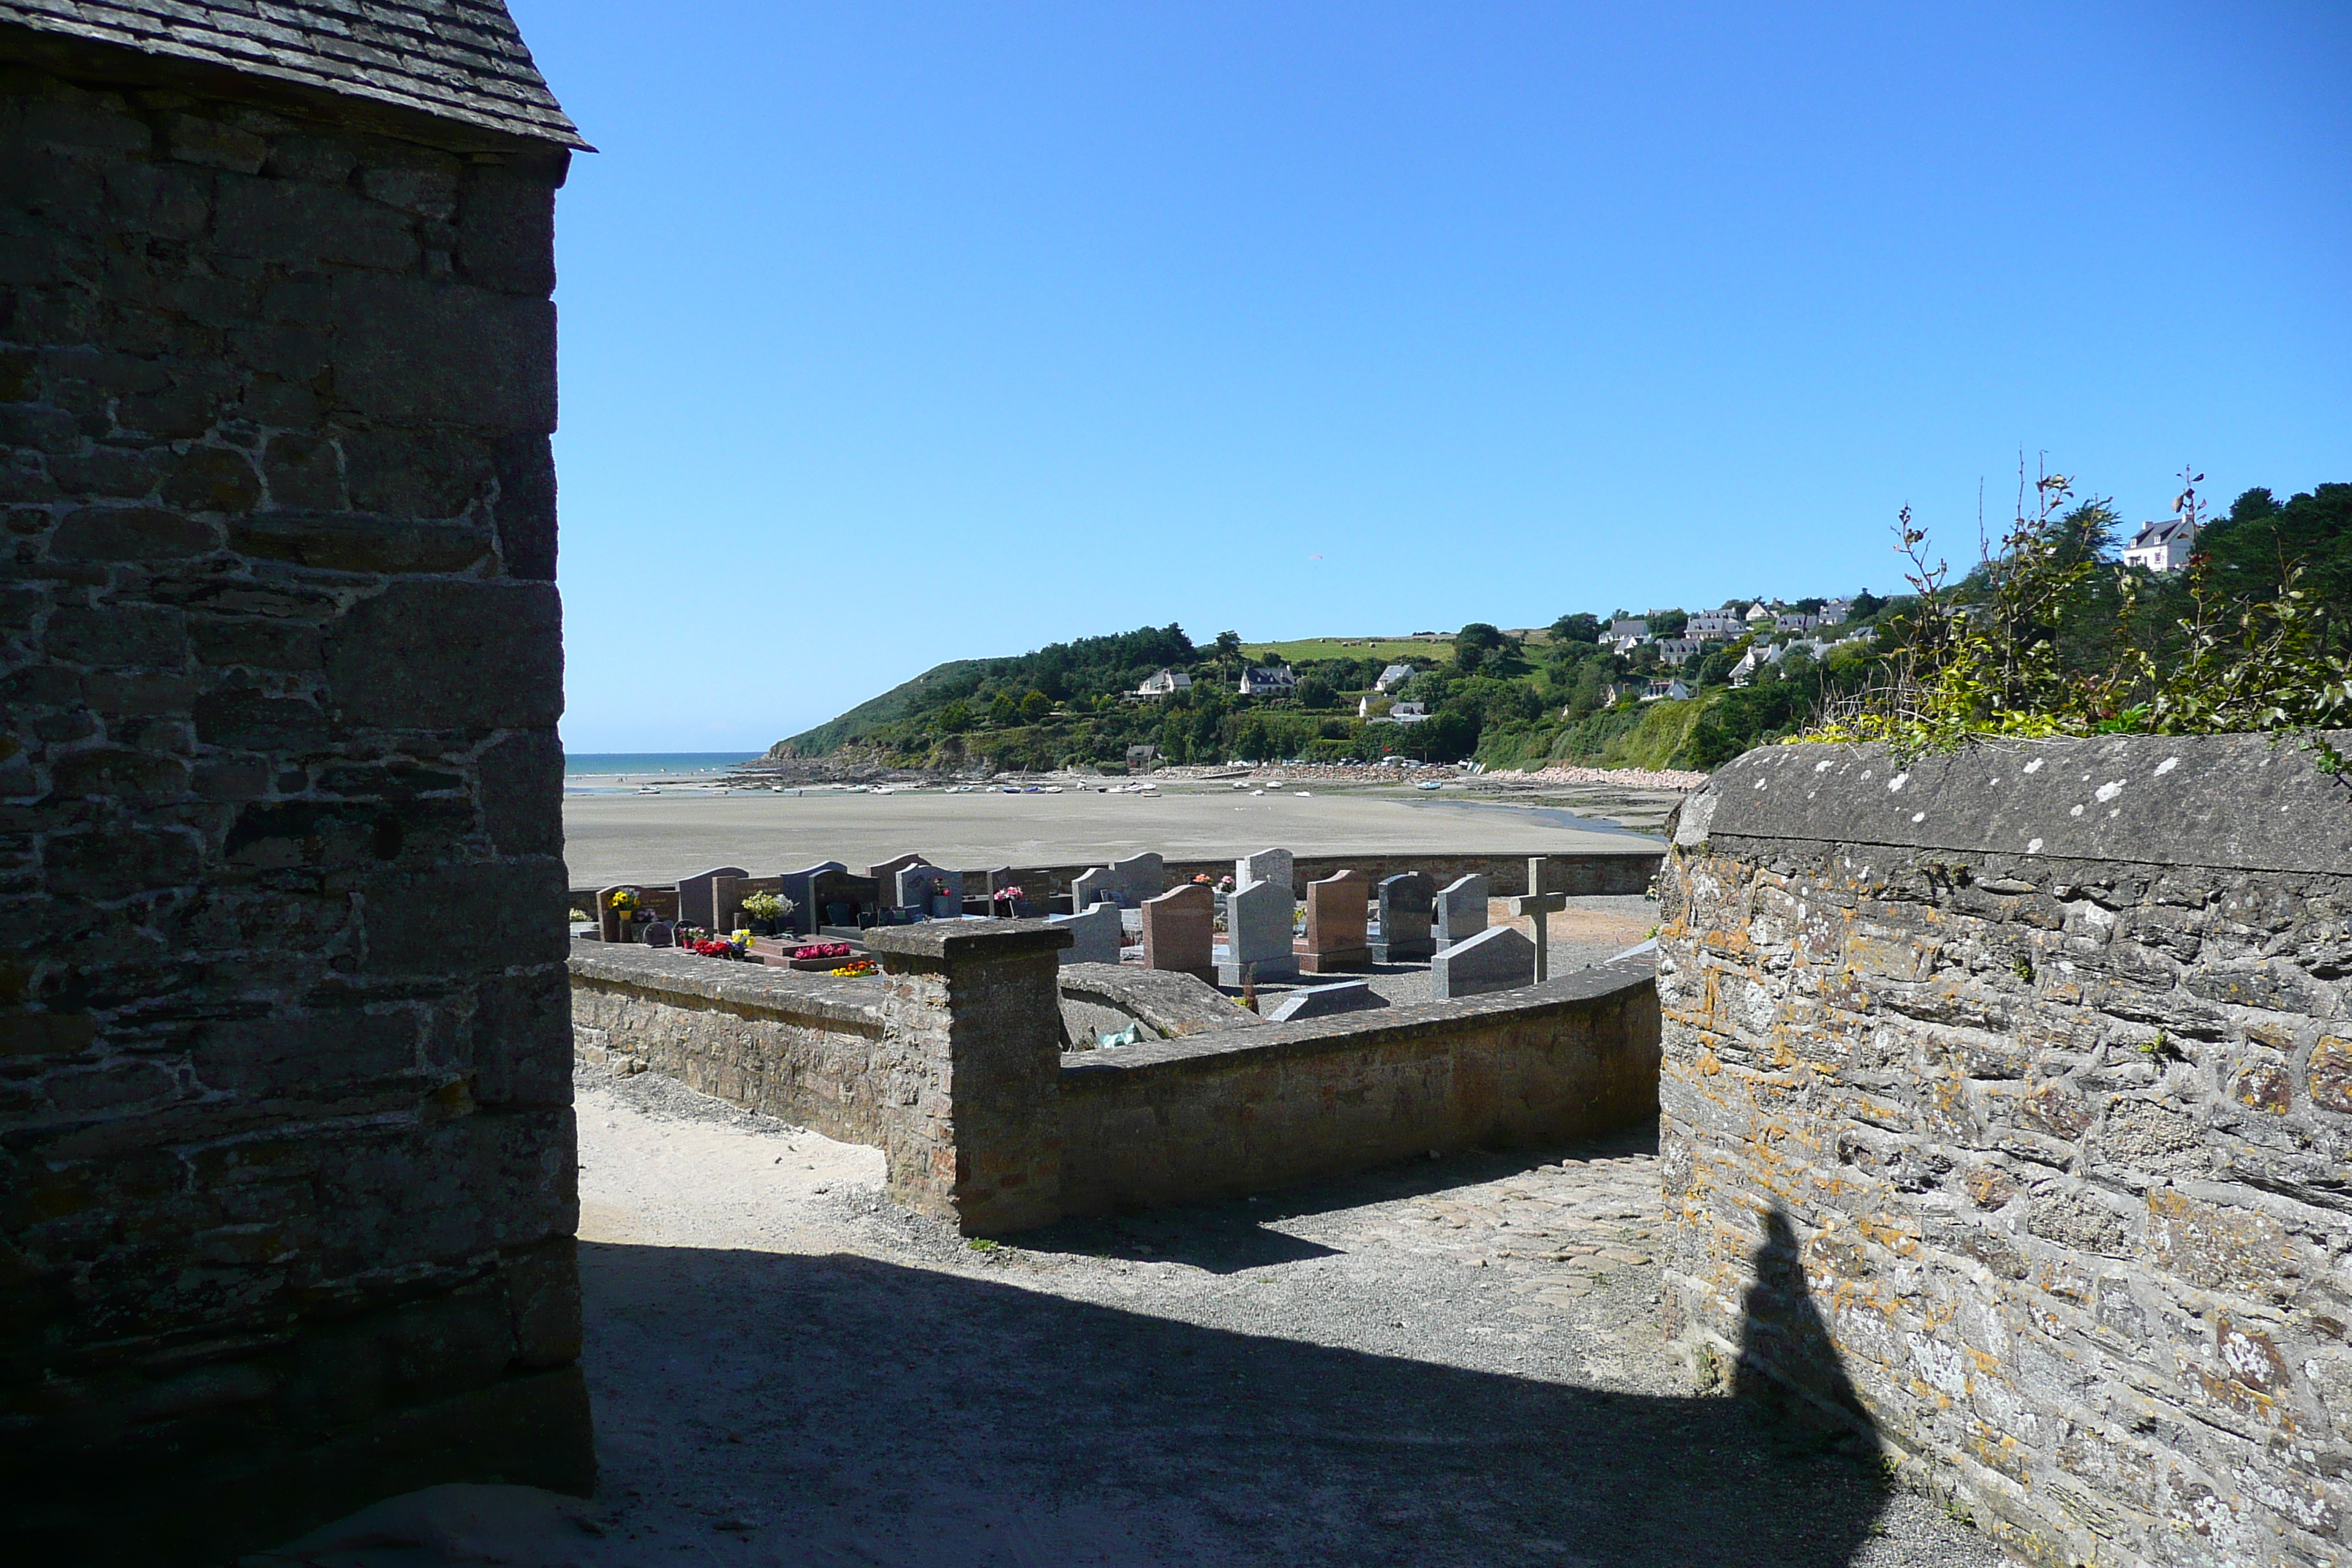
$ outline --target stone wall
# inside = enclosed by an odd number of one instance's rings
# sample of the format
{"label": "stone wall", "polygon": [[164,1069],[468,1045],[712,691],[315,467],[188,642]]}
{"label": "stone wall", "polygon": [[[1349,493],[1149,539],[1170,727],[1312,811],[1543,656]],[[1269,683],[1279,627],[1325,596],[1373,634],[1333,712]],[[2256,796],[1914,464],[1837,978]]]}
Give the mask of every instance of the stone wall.
{"label": "stone wall", "polygon": [[[1704,1373],[1739,1351],[1832,1414],[1868,1423],[1922,1477],[2037,1563],[2340,1563],[2352,1490],[2352,789],[2290,740],[2137,737],[1984,745],[1903,765],[1875,749],[1790,745],[1748,753],[1684,805],[1662,886],[1663,1152],[1674,1245],[1666,1273],[1667,1321]],[[1807,1287],[1827,1311],[1828,1344],[1809,1346],[1772,1332],[1774,1280]]]}
{"label": "stone wall", "polygon": [[590,1060],[660,1070],[706,1092],[886,1152],[891,1194],[973,1232],[1013,1231],[1129,1204],[1173,1204],[1357,1170],[1432,1151],[1538,1142],[1643,1122],[1656,1112],[1657,1016],[1647,963],[1614,963],[1526,991],[1293,1024],[1248,1024],[1109,1050],[1062,1053],[1061,991],[1150,1012],[1172,1031],[1198,1020],[1171,1016],[1147,977],[1129,987],[1102,966],[1059,966],[1067,931],[1045,921],[968,921],[884,929],[871,933],[885,972],[877,981],[803,975],[652,949],[580,942],[572,959],[576,1039]]}
{"label": "stone wall", "polygon": [[590,1062],[626,1070],[657,1069],[712,1096],[886,1152],[887,1188],[895,1199],[975,1231],[1034,1224],[1039,1204],[1050,1205],[1059,1169],[1048,1101],[1062,1034],[1055,991],[1067,931],[1041,921],[931,923],[875,931],[871,945],[885,972],[874,979],[815,975],[706,959],[675,950],[578,942],[571,963],[574,1046]]}
{"label": "stone wall", "polygon": [[593,1470],[579,1346],[560,821],[561,654],[555,568],[551,209],[565,154],[380,109],[347,123],[325,96],[235,99],[224,70],[181,89],[153,59],[69,81],[10,61],[0,39],[0,838],[9,911],[0,963],[0,1457],[16,1562],[217,1561],[407,1486],[491,1476],[584,1490]]}
{"label": "stone wall", "polygon": [[1361,1170],[1433,1152],[1535,1144],[1635,1125],[1657,1112],[1658,1013],[1648,963],[1624,960],[1521,991],[1171,1039],[1064,1057],[1059,1086],[1063,1213],[1106,1214],[1126,1206],[1196,1201]]}

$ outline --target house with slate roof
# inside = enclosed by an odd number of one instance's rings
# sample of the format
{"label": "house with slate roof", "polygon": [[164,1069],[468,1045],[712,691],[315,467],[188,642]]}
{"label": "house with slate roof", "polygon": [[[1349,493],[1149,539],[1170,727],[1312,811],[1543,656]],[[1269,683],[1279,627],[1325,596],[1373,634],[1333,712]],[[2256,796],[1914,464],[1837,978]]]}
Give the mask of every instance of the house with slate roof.
{"label": "house with slate roof", "polygon": [[0,0],[0,514],[11,540],[9,699],[0,705],[0,795],[43,803],[14,817],[0,1037],[11,1075],[0,1117],[0,1461],[11,1563],[205,1564],[239,1560],[384,1497],[442,1482],[501,1480],[585,1493],[595,1473],[580,1342],[561,822],[562,646],[556,567],[553,202],[581,139],[497,0]]}
{"label": "house with slate roof", "polygon": [[2197,528],[2187,517],[2144,523],[2122,553],[2126,565],[2138,565],[2157,573],[2169,573],[2184,565],[2194,546]]}

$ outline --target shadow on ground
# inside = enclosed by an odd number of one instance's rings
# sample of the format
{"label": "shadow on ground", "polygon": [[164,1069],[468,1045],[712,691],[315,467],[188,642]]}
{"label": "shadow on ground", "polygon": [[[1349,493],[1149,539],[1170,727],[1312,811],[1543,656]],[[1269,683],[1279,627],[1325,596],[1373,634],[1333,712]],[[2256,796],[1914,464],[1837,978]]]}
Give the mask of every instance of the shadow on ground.
{"label": "shadow on ground", "polygon": [[1063,1221],[1012,1237],[1025,1252],[1173,1261],[1222,1275],[1332,1254],[1331,1247],[1266,1227],[1272,1222],[1423,1196],[1507,1178],[1568,1155],[1586,1159],[1657,1152],[1655,1124],[1644,1126],[1549,1150],[1472,1151],[1433,1161],[1410,1160],[1353,1176],[1326,1179],[1242,1198]]}
{"label": "shadow on ground", "polygon": [[[605,1325],[598,1362],[633,1358],[634,1399],[599,1389],[599,1432],[618,1511],[594,1561],[628,1562],[632,1529],[668,1538],[690,1527],[716,1548],[692,1560],[787,1563],[997,1564],[1002,1563],[1764,1564],[1775,1568],[1835,1568],[1849,1562],[1886,1502],[1867,1447],[1759,1401],[1628,1395],[1198,1326],[999,1283],[841,1255],[817,1257],[599,1245],[581,1248],[593,1311]],[[1776,1344],[1827,1343],[1793,1269],[1771,1281]],[[1785,1222],[1759,1256],[1781,1260]]]}

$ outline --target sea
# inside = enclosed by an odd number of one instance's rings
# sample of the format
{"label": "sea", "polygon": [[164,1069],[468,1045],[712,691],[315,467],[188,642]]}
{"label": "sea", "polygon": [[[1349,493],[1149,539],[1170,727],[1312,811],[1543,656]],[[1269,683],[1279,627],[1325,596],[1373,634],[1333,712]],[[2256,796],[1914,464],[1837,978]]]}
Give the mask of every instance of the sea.
{"label": "sea", "polygon": [[649,787],[667,789],[717,785],[730,769],[760,757],[764,753],[727,752],[682,753],[570,753],[565,754],[565,792],[573,795],[627,794]]}

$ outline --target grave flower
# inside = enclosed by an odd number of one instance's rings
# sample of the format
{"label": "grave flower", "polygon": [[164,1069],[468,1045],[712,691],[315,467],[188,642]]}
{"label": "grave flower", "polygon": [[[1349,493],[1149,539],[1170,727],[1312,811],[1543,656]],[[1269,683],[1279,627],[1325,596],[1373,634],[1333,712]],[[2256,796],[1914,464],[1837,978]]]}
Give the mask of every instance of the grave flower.
{"label": "grave flower", "polygon": [[625,916],[637,909],[639,902],[638,893],[634,889],[629,888],[622,888],[614,890],[609,897],[607,901],[610,908]]}

